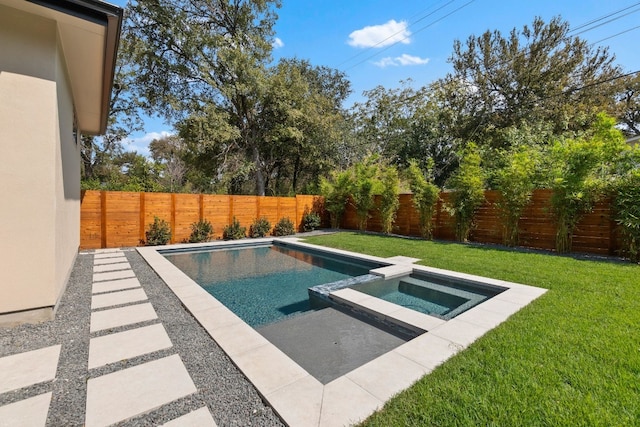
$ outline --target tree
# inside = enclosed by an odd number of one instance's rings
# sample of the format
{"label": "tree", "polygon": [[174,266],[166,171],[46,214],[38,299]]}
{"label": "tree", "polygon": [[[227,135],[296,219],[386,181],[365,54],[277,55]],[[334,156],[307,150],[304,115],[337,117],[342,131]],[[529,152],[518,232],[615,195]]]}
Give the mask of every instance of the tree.
{"label": "tree", "polygon": [[425,170],[429,164],[436,183],[442,185],[457,166],[456,152],[460,141],[452,137],[445,125],[448,121],[446,115],[450,113],[442,99],[446,94],[438,84],[416,90],[411,87],[411,80],[404,80],[399,89],[386,89],[380,86],[363,94],[368,98],[365,102],[355,104],[352,110],[357,146],[364,147],[364,152],[376,153],[384,157],[390,163],[401,169],[407,168],[412,159],[418,162],[419,166]]}
{"label": "tree", "polygon": [[496,131],[501,129],[526,124],[551,123],[553,135],[574,135],[588,128],[599,111],[612,109],[616,87],[613,82],[604,83],[621,74],[619,67],[613,64],[614,58],[606,48],[592,48],[585,40],[570,35],[568,23],[556,17],[548,23],[537,17],[530,26],[524,26],[520,32],[514,29],[505,37],[498,31],[488,31],[480,36],[470,36],[465,44],[456,40],[451,61],[454,71],[441,82],[441,86],[450,87],[448,101],[453,114],[452,128],[455,137],[497,147],[505,147],[505,142]]}
{"label": "tree", "polygon": [[278,194],[294,193],[304,186],[317,186],[318,177],[329,172],[337,163],[337,144],[343,137],[345,114],[342,107],[343,102],[350,92],[350,84],[341,72],[325,67],[314,67],[307,61],[296,59],[282,59],[276,66],[269,69],[267,78],[268,86],[260,108],[257,112],[259,122],[265,138],[261,148],[266,179],[265,188],[272,187],[272,192]]}
{"label": "tree", "polygon": [[152,140],[149,146],[152,158],[156,164],[161,165],[160,181],[165,188],[170,192],[174,192],[180,189],[183,185],[187,170],[186,165],[183,159],[185,150],[184,143],[180,137],[175,135],[172,135]]}
{"label": "tree", "polygon": [[636,74],[627,77],[621,80],[621,90],[617,97],[616,110],[616,117],[624,127],[625,134],[629,136],[636,136],[640,135],[640,74]]}
{"label": "tree", "polygon": [[142,99],[149,113],[157,113],[174,122],[195,117],[200,124],[204,117],[214,123],[227,123],[223,130],[227,136],[234,136],[221,144],[243,151],[252,160],[256,194],[265,195],[265,179],[261,146],[264,136],[255,112],[265,91],[265,66],[270,60],[273,28],[276,18],[275,9],[280,6],[279,0],[195,0],[187,2],[176,0],[139,0],[131,5],[132,12],[125,23],[132,33],[134,47],[131,66],[134,72],[137,97]]}

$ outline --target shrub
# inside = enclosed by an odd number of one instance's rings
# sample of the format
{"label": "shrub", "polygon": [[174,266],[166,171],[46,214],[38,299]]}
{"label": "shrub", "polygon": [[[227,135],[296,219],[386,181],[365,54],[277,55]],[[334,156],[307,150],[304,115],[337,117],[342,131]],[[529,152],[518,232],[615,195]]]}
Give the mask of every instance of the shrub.
{"label": "shrub", "polygon": [[434,184],[426,179],[418,166],[416,161],[411,161],[408,172],[409,174],[410,187],[413,194],[413,204],[419,214],[420,229],[422,237],[428,239],[432,239],[432,221],[435,211],[437,202],[439,198],[439,188]]}
{"label": "shrub", "polygon": [[233,219],[232,224],[225,226],[223,233],[223,240],[234,240],[241,239],[246,237],[246,227],[241,227],[239,222],[234,216]]}
{"label": "shrub", "polygon": [[302,227],[303,231],[307,232],[312,231],[319,228],[321,224],[321,219],[319,214],[315,212],[310,212],[306,209],[302,218]]}
{"label": "shrub", "polygon": [[256,219],[250,228],[250,236],[253,238],[259,238],[263,237],[267,235],[271,229],[271,225],[269,221],[264,217]]}
{"label": "shrub", "polygon": [[191,224],[191,228],[192,232],[188,240],[189,243],[195,243],[210,241],[213,234],[213,227],[211,223],[207,220],[201,220]]}
{"label": "shrub", "polygon": [[628,176],[624,177],[618,185],[614,201],[615,213],[615,221],[622,227],[622,231],[626,248],[626,255],[632,260],[636,262],[640,262],[640,170],[629,172]]}
{"label": "shrub", "polygon": [[325,197],[325,207],[330,216],[331,228],[339,228],[349,197],[353,183],[352,177],[350,171],[344,171],[342,172],[332,172],[330,179],[321,178],[320,185],[321,194]]}
{"label": "shrub", "polygon": [[571,251],[573,234],[577,224],[584,214],[591,211],[601,192],[601,182],[596,178],[595,174],[600,158],[598,145],[592,141],[567,140],[555,143],[551,151],[552,159],[551,181],[550,185],[553,192],[551,199],[551,209],[556,221],[556,250],[560,253],[566,253]]}
{"label": "shrub", "polygon": [[285,236],[295,234],[295,228],[293,222],[287,217],[280,219],[273,229],[273,236]]}
{"label": "shrub", "polygon": [[496,184],[499,195],[496,205],[499,211],[503,226],[503,243],[508,246],[516,246],[518,242],[519,229],[518,224],[523,211],[530,201],[535,187],[534,176],[536,172],[536,162],[535,153],[532,148],[524,147],[508,154],[509,159],[506,165],[497,171],[496,178]]}
{"label": "shrub", "polygon": [[396,218],[396,214],[400,204],[399,201],[399,181],[397,169],[393,166],[389,166],[382,171],[382,177],[381,182],[382,190],[378,209],[381,219],[383,233],[390,233],[392,230],[392,225]]}
{"label": "shrub", "polygon": [[150,224],[148,229],[145,234],[146,238],[145,245],[150,246],[160,245],[164,245],[168,243],[171,238],[171,234],[170,225],[165,221],[157,217],[154,217],[154,222]]}
{"label": "shrub", "polygon": [[351,194],[352,203],[356,211],[356,215],[358,220],[358,228],[365,231],[369,215],[369,211],[374,208],[375,203],[374,198],[378,184],[376,177],[377,171],[377,167],[374,163],[378,158],[372,155],[372,157],[354,165],[354,179]]}
{"label": "shrub", "polygon": [[456,231],[456,237],[458,241],[463,242],[467,241],[473,225],[474,216],[476,211],[484,201],[484,181],[481,166],[481,157],[475,144],[470,143],[462,153],[459,169],[454,173],[448,181],[448,187],[452,190],[450,202],[446,208],[454,216]]}

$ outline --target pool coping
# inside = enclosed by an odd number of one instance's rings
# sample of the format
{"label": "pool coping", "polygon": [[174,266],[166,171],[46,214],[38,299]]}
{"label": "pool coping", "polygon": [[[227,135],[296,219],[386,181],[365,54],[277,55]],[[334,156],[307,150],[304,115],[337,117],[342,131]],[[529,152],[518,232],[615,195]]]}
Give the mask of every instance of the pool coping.
{"label": "pool coping", "polygon": [[[541,288],[413,264],[416,259],[403,257],[383,258],[303,243],[297,237],[285,238],[268,238],[223,242],[213,242],[136,248],[140,254],[231,359],[285,423],[292,426],[331,426],[352,424],[364,419],[383,406],[392,396],[405,389],[515,313],[547,291]],[[477,281],[505,288],[503,292],[448,321],[410,310],[351,289],[344,289],[330,293],[331,298],[342,299],[379,316],[388,316],[427,332],[324,385],[296,363],[171,263],[158,251],[190,248],[232,246],[240,244],[266,244],[274,242],[348,256],[398,267],[398,271],[406,270],[409,265],[413,271],[442,275],[469,281]],[[395,268],[381,267],[391,272]]]}

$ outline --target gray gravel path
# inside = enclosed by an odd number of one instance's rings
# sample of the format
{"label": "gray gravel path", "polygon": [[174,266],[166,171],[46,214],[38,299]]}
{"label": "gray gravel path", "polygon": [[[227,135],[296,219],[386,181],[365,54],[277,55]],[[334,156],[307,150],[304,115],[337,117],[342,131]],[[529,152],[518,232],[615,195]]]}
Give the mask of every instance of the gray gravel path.
{"label": "gray gravel path", "polygon": [[[196,393],[175,401],[149,413],[118,424],[122,426],[155,426],[202,407],[207,406],[218,426],[283,426],[282,422],[263,401],[255,389],[206,332],[184,308],[177,298],[134,249],[125,251],[126,256],[173,344],[171,348],[88,371],[87,366],[90,334],[89,329],[91,309],[91,287],[93,267],[93,254],[88,252],[79,254],[67,287],[54,320],[36,325],[23,325],[8,329],[0,328],[0,357],[58,344],[62,345],[56,378],[53,382],[35,385],[0,395],[0,406],[51,391],[53,395],[46,426],[80,426],[84,425],[86,398],[87,380],[99,376],[177,353],[181,358],[198,390]],[[152,321],[92,334],[91,337],[116,332],[159,322]]]}

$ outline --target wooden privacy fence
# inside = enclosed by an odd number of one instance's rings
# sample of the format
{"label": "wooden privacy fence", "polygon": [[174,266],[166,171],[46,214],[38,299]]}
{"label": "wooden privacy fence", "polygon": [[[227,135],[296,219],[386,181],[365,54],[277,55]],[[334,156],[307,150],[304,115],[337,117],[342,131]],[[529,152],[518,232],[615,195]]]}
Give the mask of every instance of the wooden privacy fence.
{"label": "wooden privacy fence", "polygon": [[[611,199],[604,199],[597,204],[592,212],[585,215],[579,223],[573,237],[573,251],[606,255],[617,255],[622,248],[620,229],[612,218]],[[550,202],[552,190],[535,190],[531,200],[519,222],[519,246],[550,250],[555,248],[556,228],[554,219],[552,215]],[[485,191],[485,201],[476,213],[475,220],[476,225],[469,239],[476,242],[501,244],[503,230],[501,218],[495,204],[498,197],[498,191]],[[420,236],[419,216],[413,205],[411,194],[401,194],[400,205],[393,227],[393,233],[410,236]],[[449,199],[449,193],[442,192],[433,218],[434,238],[441,240],[455,240],[455,222],[445,209],[445,204]],[[342,227],[348,229],[357,229],[357,217],[354,207],[349,204],[343,218]],[[381,231],[380,215],[374,210],[367,224],[367,231]]]}
{"label": "wooden privacy fence", "polygon": [[171,243],[178,243],[188,239],[191,233],[191,224],[205,218],[213,224],[215,238],[221,238],[224,227],[232,222],[234,217],[248,230],[256,218],[266,217],[273,227],[281,218],[288,217],[296,226],[300,225],[305,210],[321,209],[318,204],[322,201],[318,196],[300,195],[293,197],[238,196],[222,195],[182,194],[101,191],[83,190],[81,197],[80,249],[88,249],[137,246],[145,239],[145,233],[155,216],[168,222],[171,227]]}
{"label": "wooden privacy fence", "polygon": [[[221,238],[224,227],[235,217],[248,229],[257,217],[266,217],[273,226],[283,217],[288,217],[299,227],[305,210],[314,210],[326,218],[326,213],[322,209],[322,197],[303,194],[293,197],[242,196],[95,191],[82,191],[81,210],[81,249],[108,248],[140,245],[145,238],[145,232],[155,216],[165,220],[171,225],[173,244],[187,240],[191,232],[191,224],[201,219],[207,219],[214,225],[214,238]],[[606,199],[599,202],[591,213],[586,214],[579,223],[573,237],[573,251],[606,255],[615,255],[621,253],[622,245],[620,228],[613,222],[611,200]],[[536,190],[519,223],[520,233],[520,246],[550,250],[555,248],[555,224],[550,207],[551,190]],[[495,204],[499,193],[495,191],[485,191],[486,200],[477,212],[475,219],[476,226],[472,231],[470,240],[482,243],[502,243],[502,222]],[[419,216],[413,205],[411,194],[402,194],[393,232],[397,234],[412,236],[420,236]],[[450,193],[442,192],[433,218],[434,238],[441,240],[455,240],[455,227],[453,219],[444,208]],[[348,205],[341,226],[346,229],[357,229],[357,218],[354,206]],[[367,224],[367,231],[381,231],[380,217],[374,209]]]}

